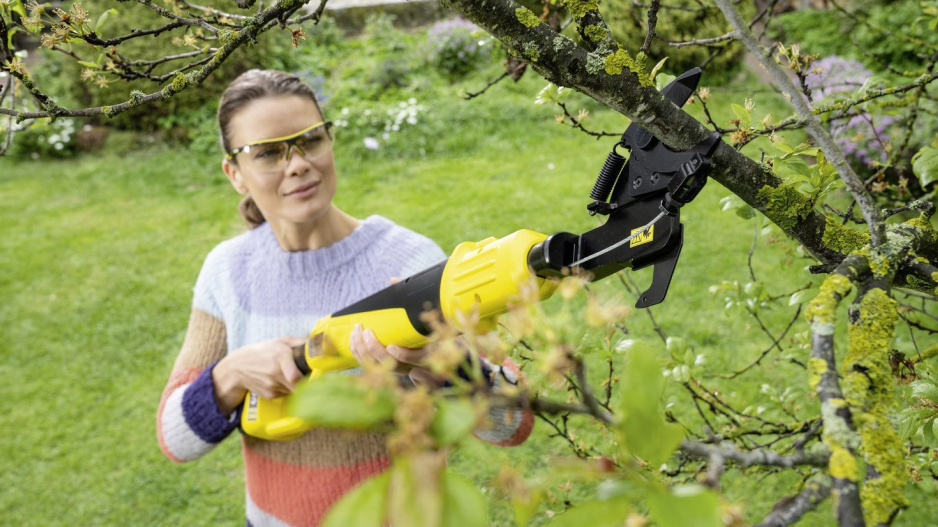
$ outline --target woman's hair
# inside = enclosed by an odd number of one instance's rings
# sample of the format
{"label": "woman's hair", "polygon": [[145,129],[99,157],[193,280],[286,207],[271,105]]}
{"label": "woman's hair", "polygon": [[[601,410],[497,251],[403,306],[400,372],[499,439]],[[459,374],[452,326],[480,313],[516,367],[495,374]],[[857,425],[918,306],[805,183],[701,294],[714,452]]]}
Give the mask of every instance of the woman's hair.
{"label": "woman's hair", "polygon": [[[273,70],[264,70],[252,69],[241,74],[229,84],[221,96],[217,114],[221,146],[224,152],[228,152],[232,147],[230,143],[230,122],[237,113],[253,101],[267,97],[290,96],[308,97],[314,104],[322,116],[322,111],[312,89],[296,75]],[[253,199],[248,194],[240,203],[239,210],[243,218],[254,228],[264,223],[265,219]],[[237,163],[233,158],[230,162]]]}

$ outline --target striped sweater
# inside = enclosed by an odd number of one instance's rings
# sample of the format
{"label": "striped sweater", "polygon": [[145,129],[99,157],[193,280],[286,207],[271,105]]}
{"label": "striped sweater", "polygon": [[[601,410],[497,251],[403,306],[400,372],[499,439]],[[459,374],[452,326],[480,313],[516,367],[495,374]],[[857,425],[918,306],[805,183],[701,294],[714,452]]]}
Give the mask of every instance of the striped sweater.
{"label": "striped sweater", "polygon": [[[176,462],[191,461],[205,455],[237,428],[237,415],[223,415],[216,404],[211,368],[228,353],[255,342],[291,335],[304,336],[322,318],[389,285],[391,278],[405,278],[446,258],[437,244],[380,216],[370,216],[348,236],[328,247],[309,251],[283,252],[268,223],[220,244],[208,254],[196,283],[192,311],[186,337],[162,396],[157,415],[157,434],[160,447],[167,457]],[[270,442],[241,434],[245,472],[247,521],[253,526],[318,525],[328,508],[353,486],[390,466],[383,434],[314,428],[296,441]],[[525,411],[492,409],[492,427],[475,431],[478,438],[500,445],[516,445],[525,440],[533,427],[533,416]],[[517,367],[509,361],[501,366],[501,378],[516,379]]]}

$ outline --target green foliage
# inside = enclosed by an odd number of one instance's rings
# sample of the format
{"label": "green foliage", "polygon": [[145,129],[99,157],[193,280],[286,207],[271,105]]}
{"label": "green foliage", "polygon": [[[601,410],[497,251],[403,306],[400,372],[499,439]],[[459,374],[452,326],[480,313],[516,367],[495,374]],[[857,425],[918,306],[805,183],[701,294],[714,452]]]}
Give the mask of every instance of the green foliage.
{"label": "green foliage", "polygon": [[463,78],[466,74],[478,67],[490,58],[493,38],[471,23],[460,19],[451,19],[436,23],[428,30],[426,46],[427,50],[427,60],[432,67],[436,68],[439,73],[452,80]]}
{"label": "green foliage", "polygon": [[658,466],[665,462],[679,446],[684,434],[679,425],[665,422],[660,409],[660,398],[665,383],[652,347],[637,343],[628,350],[628,358],[625,372],[622,379],[621,398],[617,414],[620,420],[617,427],[622,436],[621,444],[624,451],[640,457],[653,466]]}
{"label": "green foliage", "polygon": [[[859,3],[847,7],[853,16],[847,16],[835,9],[820,10],[802,9],[791,11],[778,17],[782,33],[775,36],[789,44],[800,43],[804,53],[850,57],[867,62],[872,54],[880,61],[900,71],[913,71],[921,69],[923,62],[923,42],[933,41],[933,30],[928,27],[926,6],[918,0],[899,0],[890,2],[871,2]],[[884,38],[881,30],[887,31],[889,36]]]}
{"label": "green foliage", "polygon": [[915,439],[925,445],[933,448],[938,447],[938,385],[931,377],[911,382],[911,398],[914,402],[901,412],[899,420],[899,433],[903,440]]}
{"label": "green foliage", "polygon": [[470,402],[464,399],[452,399],[444,398],[438,400],[430,431],[439,444],[444,446],[453,444],[469,436],[474,429],[476,421],[474,407]]}
{"label": "green foliage", "polygon": [[373,427],[392,420],[397,403],[392,392],[364,384],[360,378],[343,375],[327,375],[313,382],[305,383],[297,389],[296,396],[291,398],[293,414],[322,426],[361,429]]}
{"label": "green foliage", "polygon": [[[9,151],[5,154],[13,159],[26,160],[34,160],[42,158],[65,158],[73,156],[76,151],[76,142],[75,138],[77,122],[71,118],[61,118],[56,120],[46,119],[31,120],[19,125],[13,122],[14,138]],[[5,127],[0,124],[0,134],[5,134]]]}
{"label": "green foliage", "polygon": [[362,483],[347,494],[330,509],[323,521],[323,527],[345,527],[353,525],[360,527],[380,527],[386,524],[386,501],[390,480],[390,473],[385,472]]}
{"label": "green foliage", "polygon": [[934,146],[927,146],[920,149],[912,158],[912,166],[914,174],[918,177],[921,185],[924,188],[938,180],[938,139],[936,139]]}
{"label": "green foliage", "polygon": [[[680,48],[671,47],[667,43],[720,36],[726,34],[730,28],[720,11],[714,6],[690,0],[677,0],[672,6],[685,9],[659,9],[656,30],[658,35],[648,52],[653,64],[668,56],[668,71],[676,73],[681,73],[693,67],[702,65],[710,56],[710,50],[702,46],[691,46]],[[630,0],[608,0],[599,7],[609,27],[617,41],[633,54],[638,53],[646,36],[645,25],[647,21],[644,16],[635,16],[635,7]],[[741,44],[732,41],[707,66],[709,84],[729,80],[740,65],[744,50]],[[754,15],[753,6],[743,2],[737,6],[744,18]]]}
{"label": "green foliage", "polygon": [[661,527],[719,527],[724,525],[720,508],[719,498],[714,492],[699,485],[689,485],[675,488],[669,493],[654,493],[649,498],[649,508],[652,516]]}

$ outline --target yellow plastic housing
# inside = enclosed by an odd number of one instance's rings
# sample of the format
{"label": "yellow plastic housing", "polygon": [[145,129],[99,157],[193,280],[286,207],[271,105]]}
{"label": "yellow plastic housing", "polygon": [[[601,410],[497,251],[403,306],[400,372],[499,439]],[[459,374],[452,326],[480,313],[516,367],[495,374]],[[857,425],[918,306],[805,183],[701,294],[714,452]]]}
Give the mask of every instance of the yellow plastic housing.
{"label": "yellow plastic housing", "polygon": [[[538,300],[544,300],[554,292],[557,283],[534,275],[527,264],[528,254],[533,246],[546,239],[546,235],[528,230],[520,230],[503,238],[489,238],[476,242],[465,242],[456,247],[444,268],[440,286],[440,303],[443,318],[464,331],[485,332],[494,329],[497,316],[506,312],[511,304],[524,297],[523,288],[534,287]],[[420,348],[429,341],[413,327],[404,308],[392,308],[324,318],[317,322],[306,345],[305,358],[312,372],[307,382],[313,381],[322,374],[357,367],[357,363],[349,349],[350,335],[356,323],[372,331],[383,345],[393,344],[410,348]],[[317,424],[289,415],[289,396],[268,400],[249,393],[242,414],[241,427],[249,435],[269,440],[291,440],[297,438]]]}

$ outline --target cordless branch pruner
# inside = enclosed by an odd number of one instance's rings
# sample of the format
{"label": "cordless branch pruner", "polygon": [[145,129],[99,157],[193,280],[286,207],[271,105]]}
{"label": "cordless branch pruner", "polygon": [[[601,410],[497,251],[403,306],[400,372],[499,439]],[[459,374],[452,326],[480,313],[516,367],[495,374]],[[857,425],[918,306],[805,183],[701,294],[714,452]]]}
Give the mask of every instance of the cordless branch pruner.
{"label": "cordless branch pruner", "polygon": [[[428,344],[431,328],[423,314],[433,311],[445,321],[476,333],[494,330],[497,318],[522,297],[522,290],[535,283],[539,300],[545,300],[556,290],[557,278],[583,272],[594,282],[626,268],[639,269],[653,266],[652,284],[640,295],[635,307],[646,308],[664,301],[683,243],[683,226],[679,221],[680,208],[700,194],[712,165],[709,159],[721,140],[716,133],[687,151],[673,151],[636,123],[631,123],[608,156],[591,193],[587,213],[609,217],[602,226],[579,235],[563,232],[547,235],[523,229],[502,238],[460,243],[447,260],[386,288],[317,322],[306,344],[294,350],[295,363],[312,380],[325,373],[359,366],[349,349],[350,334],[357,323],[374,332],[381,344],[417,348]],[[242,410],[241,427],[246,434],[270,440],[295,439],[317,424],[292,415],[289,396],[267,400],[249,392]],[[679,76],[660,92],[676,106],[683,106],[695,90],[702,72],[697,67]],[[616,150],[620,147],[631,152],[628,160]]]}

